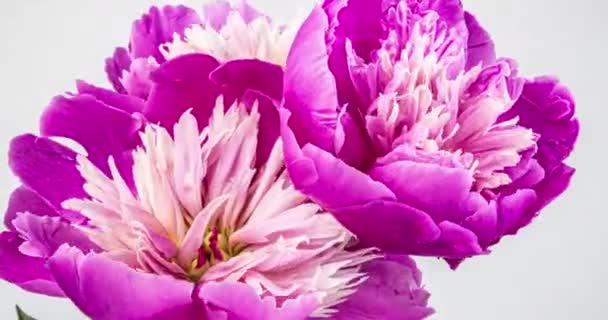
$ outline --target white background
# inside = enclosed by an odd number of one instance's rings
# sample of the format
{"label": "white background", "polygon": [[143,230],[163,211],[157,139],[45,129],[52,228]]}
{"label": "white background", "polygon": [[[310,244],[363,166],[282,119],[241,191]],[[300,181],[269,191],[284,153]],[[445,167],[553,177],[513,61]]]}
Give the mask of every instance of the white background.
{"label": "white background", "polygon": [[[432,319],[466,320],[561,319],[605,319],[604,310],[606,305],[604,288],[608,287],[606,230],[608,217],[600,201],[606,192],[605,162],[608,132],[606,105],[607,86],[608,30],[605,1],[595,0],[567,1],[563,0],[464,0],[466,7],[478,16],[496,40],[499,54],[517,58],[524,75],[557,74],[571,88],[578,100],[578,114],[583,126],[578,147],[569,162],[579,169],[570,190],[542,214],[535,222],[516,237],[504,239],[491,255],[467,261],[455,274],[444,263],[434,260],[420,260],[426,285],[433,295],[431,302],[438,312]],[[74,89],[74,78],[81,78],[97,84],[106,83],[102,60],[112,53],[114,46],[126,44],[131,22],[147,9],[150,4],[160,4],[164,1],[136,0],[83,1],[79,0],[1,0],[0,5],[0,200],[0,206],[4,206],[11,191],[17,184],[7,168],[5,155],[10,137],[25,132],[36,132],[37,116],[53,95]],[[0,319],[15,319],[13,306],[17,303],[40,320],[84,319],[68,301],[37,296],[25,292],[7,283],[0,282]],[[313,0],[250,0],[258,7],[281,19],[287,19],[297,12],[298,6],[309,7]],[[182,1],[194,7],[201,7],[200,1]]]}

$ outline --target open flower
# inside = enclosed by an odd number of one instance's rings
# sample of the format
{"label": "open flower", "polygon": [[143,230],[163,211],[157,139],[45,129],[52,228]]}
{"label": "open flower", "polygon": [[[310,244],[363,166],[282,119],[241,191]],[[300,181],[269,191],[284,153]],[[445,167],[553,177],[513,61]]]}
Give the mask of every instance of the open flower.
{"label": "open flower", "polygon": [[[56,97],[41,116],[41,136],[26,134],[13,139],[9,153],[10,167],[24,184],[12,194],[4,221],[9,230],[0,234],[0,277],[33,292],[69,298],[91,319],[301,319],[324,317],[339,319],[422,319],[432,312],[416,266],[407,256],[383,255],[372,249],[359,249],[352,234],[292,185],[283,162],[283,144],[279,137],[279,116],[275,103],[282,98],[283,70],[279,48],[268,56],[235,55],[230,41],[218,41],[215,46],[201,48],[199,43],[180,36],[192,22],[200,23],[193,10],[183,7],[154,8],[134,25],[127,67],[110,75],[117,91],[107,90],[79,81],[77,94]],[[257,20],[260,15],[245,5],[235,8],[221,2],[206,8],[205,28]],[[54,136],[71,139],[85,149],[79,153],[53,140]],[[133,72],[139,58],[151,61],[146,72]],[[130,80],[138,81],[142,86],[128,86]],[[177,52],[187,45],[190,51]],[[250,27],[238,31],[251,32]]]}
{"label": "open flower", "polygon": [[553,78],[527,80],[517,77],[517,66],[513,60],[496,58],[492,41],[473,16],[464,11],[459,0],[419,1],[332,1],[315,10],[299,31],[288,58],[285,77],[284,108],[281,112],[287,167],[296,187],[331,213],[365,244],[396,252],[445,257],[455,266],[463,258],[484,253],[504,235],[513,234],[529,223],[540,210],[566,189],[574,170],[563,163],[572,150],[578,134],[578,123],[574,116],[574,102],[569,92]]}
{"label": "open flower", "polygon": [[[405,305],[399,312],[411,312],[412,318],[421,319],[431,312],[426,306],[427,295],[420,287],[419,275],[411,261],[398,257],[380,258],[369,249],[350,250],[352,236],[330,214],[323,212],[293,187],[284,169],[281,142],[276,136],[257,135],[262,112],[258,102],[236,103],[225,110],[224,102],[219,99],[208,124],[201,132],[195,117],[189,111],[183,114],[171,132],[159,126],[147,125],[141,135],[142,146],[135,149],[133,157],[133,187],[126,183],[111,156],[108,161],[111,174],[107,175],[88,159],[48,139],[27,135],[15,138],[10,146],[11,167],[26,184],[12,200],[7,220],[12,229],[2,234],[3,255],[17,258],[7,262],[16,267],[27,263],[28,270],[2,271],[5,278],[36,292],[68,297],[86,314],[94,319],[189,319],[206,315],[210,319],[301,319],[346,314],[391,314],[389,310],[369,301],[371,295],[381,300],[383,291],[390,299],[401,299]],[[86,219],[78,223],[62,219],[45,198],[64,195],[61,209],[79,213]],[[273,146],[265,163],[256,168],[256,159],[266,138]],[[397,293],[392,287],[405,288]],[[350,295],[362,301],[349,300]]]}

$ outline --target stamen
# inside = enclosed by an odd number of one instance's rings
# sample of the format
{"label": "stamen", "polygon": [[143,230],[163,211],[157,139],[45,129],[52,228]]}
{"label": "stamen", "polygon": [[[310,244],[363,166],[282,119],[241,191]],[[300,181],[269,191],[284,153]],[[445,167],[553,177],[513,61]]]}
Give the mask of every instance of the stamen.
{"label": "stamen", "polygon": [[224,255],[222,251],[219,246],[219,230],[217,226],[214,226],[209,235],[208,246],[208,247],[212,254],[212,258],[216,260],[217,261],[224,261]]}

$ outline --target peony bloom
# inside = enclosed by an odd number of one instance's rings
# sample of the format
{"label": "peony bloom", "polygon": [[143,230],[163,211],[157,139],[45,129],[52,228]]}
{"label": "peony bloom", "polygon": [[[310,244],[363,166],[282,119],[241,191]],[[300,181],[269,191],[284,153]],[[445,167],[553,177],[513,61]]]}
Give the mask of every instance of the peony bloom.
{"label": "peony bloom", "polygon": [[566,88],[553,78],[524,79],[518,76],[516,63],[512,59],[497,58],[489,35],[458,0],[416,1],[328,0],[309,17],[296,37],[287,62],[284,93],[284,107],[281,113],[287,168],[296,187],[331,213],[365,244],[396,252],[447,258],[455,266],[464,258],[484,253],[504,236],[513,234],[526,225],[548,204],[566,189],[575,170],[563,163],[572,150],[578,134],[578,122],[574,115],[574,101]]}
{"label": "peony bloom", "polygon": [[[77,93],[55,98],[41,116],[40,136],[27,134],[14,138],[9,149],[9,166],[24,184],[12,194],[5,217],[6,231],[0,234],[0,277],[32,292],[70,298],[79,309],[92,319],[303,319],[323,317],[337,319],[423,319],[433,311],[427,307],[428,294],[421,286],[420,272],[408,256],[379,254],[375,249],[360,249],[356,238],[328,213],[295,188],[285,169],[278,110],[275,105],[283,92],[283,65],[287,52],[279,38],[290,44],[287,28],[273,28],[269,19],[244,4],[233,8],[222,1],[206,8],[203,20],[186,6],[155,8],[134,24],[129,51],[124,49],[107,62],[115,92],[79,81]],[[55,141],[54,137],[70,138],[84,150],[76,150]],[[231,41],[233,34],[251,38],[253,42]]]}

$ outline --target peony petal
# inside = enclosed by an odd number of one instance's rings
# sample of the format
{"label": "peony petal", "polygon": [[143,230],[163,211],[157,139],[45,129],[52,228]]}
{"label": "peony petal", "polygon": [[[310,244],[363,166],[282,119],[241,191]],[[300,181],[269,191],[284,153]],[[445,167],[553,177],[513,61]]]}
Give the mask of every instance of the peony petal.
{"label": "peony petal", "polygon": [[210,26],[217,31],[220,31],[226,23],[229,14],[233,9],[231,3],[228,1],[223,0],[213,1],[214,2],[205,3],[203,6],[203,24]]}
{"label": "peony petal", "polygon": [[499,235],[498,232],[498,219],[497,206],[494,200],[487,205],[480,208],[472,215],[466,218],[462,224],[466,228],[472,231],[477,235],[480,245],[485,248],[494,243]]}
{"label": "peony petal", "polygon": [[[374,200],[364,204],[333,209],[329,210],[339,222],[352,232],[364,246],[376,247],[391,252],[410,253],[420,246],[434,242],[440,235],[440,230],[430,217],[425,213],[401,203],[382,200]],[[341,194],[334,196],[340,198]]]}
{"label": "peony petal", "polygon": [[481,254],[484,252],[480,245],[476,234],[472,231],[452,222],[446,221],[442,221],[439,225],[441,235],[436,241],[427,246],[420,248],[412,253],[419,255],[442,257],[450,259],[456,259],[474,256]]}
{"label": "peony petal", "polygon": [[465,16],[466,25],[468,30],[467,56],[466,69],[470,69],[480,64],[483,66],[492,65],[496,60],[496,55],[494,42],[488,33],[480,24],[475,16],[467,12],[466,11]]}
{"label": "peony petal", "polygon": [[40,122],[40,130],[43,136],[56,136],[69,138],[79,143],[87,150],[89,159],[98,167],[109,173],[107,162],[109,156],[121,152],[136,141],[138,132],[143,124],[143,120],[123,111],[109,106],[89,95],[80,95],[69,98],[59,96],[54,99],[42,115]]}
{"label": "peony petal", "polygon": [[377,0],[350,0],[346,6],[338,12],[338,18],[339,24],[335,31],[336,37],[341,37],[348,38],[352,43],[357,55],[368,61],[371,57],[372,52],[380,46],[380,39],[384,39],[386,32],[382,25],[384,14],[384,6],[383,1]]}
{"label": "peony petal", "polygon": [[45,266],[45,259],[25,255],[20,252],[19,248],[23,242],[15,232],[4,232],[0,234],[0,278],[17,285],[31,292],[60,297],[64,296],[62,291],[55,282],[53,277]]}
{"label": "peony petal", "polygon": [[338,106],[336,84],[328,66],[328,58],[325,40],[325,33],[328,28],[327,18],[322,9],[317,6],[306,20],[298,32],[288,57],[284,83],[284,106],[293,113],[290,124],[298,139],[302,143],[310,142],[327,150],[331,150],[334,133],[336,127]]}
{"label": "peony petal", "polygon": [[308,295],[301,296],[296,299],[289,299],[283,302],[281,307],[278,306],[278,302],[272,297],[261,298],[252,287],[244,283],[232,282],[211,282],[203,284],[198,292],[198,296],[206,305],[210,309],[216,311],[222,311],[226,313],[227,319],[234,320],[256,320],[287,319],[300,320],[307,319],[312,312],[319,307],[319,303],[316,297]]}
{"label": "peony petal", "polygon": [[111,90],[106,89],[94,86],[83,81],[77,81],[77,85],[78,93],[90,95],[94,97],[107,105],[124,111],[130,113],[142,112],[144,105],[144,101],[137,97],[130,95],[117,93]]}
{"label": "peony petal", "polygon": [[[364,171],[371,167],[376,156],[370,139],[364,127],[363,122],[357,110],[353,110],[350,114],[348,110],[340,115],[336,133],[335,151],[339,158],[349,165]],[[347,109],[354,109],[348,106]],[[342,136],[340,140],[337,137]]]}
{"label": "peony petal", "polygon": [[522,157],[522,159],[516,167],[508,168],[504,171],[509,175],[512,180],[512,183],[501,188],[500,187],[500,192],[504,194],[511,194],[520,189],[532,188],[545,178],[545,169],[540,165],[536,159],[531,158],[532,154],[528,159]]}
{"label": "peony petal", "polygon": [[356,91],[351,76],[348,63],[346,41],[344,37],[338,37],[334,43],[328,60],[330,70],[335,78],[337,89],[338,100],[340,105],[347,105],[359,110],[363,110],[365,109],[361,106],[365,104],[359,100],[360,96]]}
{"label": "peony petal", "polygon": [[359,286],[354,294],[348,297],[346,301],[337,306],[338,312],[333,319],[340,320],[361,320],[374,319],[397,320],[418,320],[423,319],[434,313],[433,309],[427,306],[430,294],[420,286],[420,272],[412,259],[406,256],[399,256],[389,255],[384,259],[374,260],[367,263],[361,270],[369,277],[363,284]]}
{"label": "peony petal", "polygon": [[214,30],[220,31],[225,24],[230,13],[230,12],[235,11],[239,13],[246,24],[248,24],[257,18],[263,15],[254,8],[246,1],[240,1],[235,7],[228,1],[220,0],[204,4],[203,10],[203,24],[209,24]]}
{"label": "peony petal", "polygon": [[152,85],[152,82],[149,75],[156,70],[159,66],[157,62],[150,58],[135,58],[132,62],[128,71],[123,74],[121,81],[126,91],[130,95],[143,99],[147,99]]}
{"label": "peony petal", "polygon": [[522,94],[511,110],[501,117],[501,121],[518,117],[520,125],[530,128],[540,136],[536,158],[548,174],[571,154],[579,134],[579,122],[575,117],[575,101],[568,89],[559,83],[558,79],[551,77],[541,77],[525,82]]}
{"label": "peony petal", "polygon": [[235,8],[239,13],[243,19],[246,23],[249,23],[259,17],[264,16],[263,14],[253,7],[251,6],[247,0],[241,0],[243,1],[239,1]]}
{"label": "peony petal", "polygon": [[184,280],[179,280],[169,276],[162,276],[135,271],[123,263],[114,261],[97,254],[85,255],[77,249],[65,245],[58,249],[56,253],[49,260],[49,267],[57,282],[69,298],[88,316],[93,319],[174,319],[178,320],[197,319],[197,314],[191,297],[194,285]]}
{"label": "peony petal", "polygon": [[[569,185],[571,180],[576,170],[564,164],[561,164],[533,188],[535,196],[533,199],[524,199],[519,201],[525,201],[522,205],[526,211],[520,214],[519,219],[516,224],[509,229],[505,230],[506,234],[514,234],[520,229],[528,225],[544,207],[548,205],[566,190]],[[534,200],[531,204],[530,202]]]}
{"label": "peony petal", "polygon": [[15,228],[26,241],[20,246],[20,251],[30,256],[37,257],[48,258],[63,244],[68,244],[78,248],[84,252],[100,251],[98,247],[90,241],[86,235],[59,217],[40,216],[26,212],[20,214],[12,221]]}
{"label": "peony petal", "polygon": [[20,178],[24,185],[33,190],[46,200],[56,209],[60,209],[63,201],[73,198],[86,198],[87,194],[83,189],[84,181],[77,168],[76,156],[75,152],[49,139],[27,134],[16,137],[12,140],[9,151],[9,165],[14,173]]}
{"label": "peony petal", "polygon": [[463,23],[465,18],[465,14],[461,0],[431,0],[427,1],[422,1],[422,9],[427,10],[431,10],[437,12],[443,20],[447,22],[450,27],[457,28],[462,27],[458,25]]}
{"label": "peony petal", "polygon": [[329,153],[309,143],[300,149],[293,134],[286,123],[289,118],[289,111],[281,110],[281,132],[283,140],[286,166],[290,176],[296,188],[326,209],[332,209],[364,204],[376,200],[394,200],[395,196],[390,190],[380,183],[373,180],[365,174],[349,166]]}
{"label": "peony petal", "polygon": [[275,102],[264,94],[254,91],[248,90],[243,96],[242,101],[248,106],[253,106],[256,102],[259,108],[260,118],[258,128],[258,135],[256,157],[256,168],[259,168],[267,162],[272,150],[280,135],[280,122],[278,110]]}
{"label": "peony petal", "polygon": [[146,118],[153,123],[157,123],[170,130],[184,112],[192,108],[192,113],[197,119],[200,129],[206,127],[217,98],[220,93],[219,88],[209,78],[209,74],[220,65],[213,57],[202,54],[190,54],[181,56],[161,65],[159,69],[152,74],[153,86],[149,99],[144,111]]}
{"label": "peony petal", "polygon": [[426,212],[438,223],[445,220],[456,222],[461,220],[466,213],[461,210],[464,202],[468,199],[473,181],[471,172],[464,168],[447,167],[438,164],[417,162],[407,161],[397,161],[370,169],[370,175],[373,179],[382,183],[394,192],[399,201]]}
{"label": "peony petal", "polygon": [[[520,125],[530,128],[536,133],[540,135],[537,152],[533,155],[528,172],[510,185],[503,191],[512,193],[519,188],[527,187],[532,189],[536,197],[528,196],[515,202],[519,203],[515,217],[509,217],[508,226],[503,227],[504,234],[514,234],[523,227],[529,224],[538,212],[566,190],[575,172],[574,169],[562,163],[570,154],[578,137],[580,126],[575,116],[575,102],[571,94],[566,87],[559,83],[558,79],[551,77],[539,77],[525,83],[521,96],[510,110],[501,116],[500,120],[505,121],[518,117]],[[504,203],[511,205],[515,200],[509,200]],[[515,210],[512,208],[507,208],[502,211]]]}
{"label": "peony petal", "polygon": [[575,173],[575,169],[565,164],[562,164],[556,168],[541,182],[535,187],[539,201],[536,208],[539,210],[547,205],[565,191],[569,185],[571,180]]}
{"label": "peony petal", "polygon": [[279,117],[276,104],[282,99],[283,81],[283,69],[276,65],[258,60],[249,59],[235,60],[224,63],[211,73],[210,77],[221,89],[226,106],[231,105],[237,98],[250,108],[257,101],[260,115],[258,138],[258,148],[255,167],[259,167],[265,163],[279,135]]}
{"label": "peony petal", "polygon": [[161,45],[173,40],[173,35],[177,33],[182,36],[185,29],[192,25],[202,23],[196,12],[192,9],[182,5],[174,6],[167,5],[160,9],[154,6],[150,8],[149,12],[133,23],[130,44],[131,54],[133,58],[141,58],[154,57],[160,63],[165,61],[159,49]]}
{"label": "peony petal", "polygon": [[221,87],[223,95],[225,96],[225,102],[228,106],[236,99],[242,96],[248,89],[258,91],[271,98],[277,101],[282,100],[283,84],[283,71],[280,66],[262,61],[253,59],[244,59],[242,60],[234,60],[224,63],[211,73],[210,77],[217,85]]}
{"label": "peony petal", "polygon": [[534,211],[537,200],[537,196],[535,190],[523,189],[511,195],[501,198],[498,204],[498,228],[499,235],[514,234],[522,227],[521,222],[527,214]]}
{"label": "peony petal", "polygon": [[105,64],[105,71],[108,79],[116,91],[123,94],[127,92],[120,80],[124,72],[129,70],[132,60],[127,49],[120,47],[115,49],[113,56],[106,59]]}
{"label": "peony petal", "polygon": [[13,191],[10,197],[8,207],[5,213],[4,218],[5,224],[10,230],[14,231],[13,221],[17,216],[18,213],[28,212],[35,215],[52,217],[58,215],[57,211],[44,199],[34,191],[29,188],[24,186],[21,186]]}

